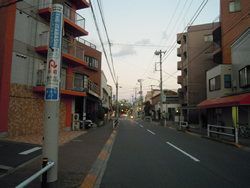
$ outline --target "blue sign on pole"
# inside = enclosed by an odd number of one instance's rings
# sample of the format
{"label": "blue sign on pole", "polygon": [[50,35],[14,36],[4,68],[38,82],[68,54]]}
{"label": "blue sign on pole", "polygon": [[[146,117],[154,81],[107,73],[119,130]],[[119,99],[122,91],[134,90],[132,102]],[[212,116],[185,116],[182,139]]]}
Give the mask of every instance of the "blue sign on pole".
{"label": "blue sign on pole", "polygon": [[59,88],[60,80],[61,60],[61,44],[63,13],[63,6],[59,4],[53,4],[52,7],[50,26],[49,44],[47,60],[47,77],[45,93],[45,100],[53,101],[57,101],[59,100],[59,96],[60,90],[59,92],[60,86]]}

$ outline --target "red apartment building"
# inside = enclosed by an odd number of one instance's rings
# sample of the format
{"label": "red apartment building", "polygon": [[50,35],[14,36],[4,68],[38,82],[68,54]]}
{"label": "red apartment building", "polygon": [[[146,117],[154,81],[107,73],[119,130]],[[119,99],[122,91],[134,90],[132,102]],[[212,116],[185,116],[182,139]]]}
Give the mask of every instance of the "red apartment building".
{"label": "red apartment building", "polygon": [[[48,44],[49,28],[52,0],[45,0],[23,1],[17,3],[13,0],[2,0],[0,3],[0,13],[1,17],[0,24],[0,38],[2,42],[0,46],[0,127],[0,137],[12,136],[42,132],[43,128],[44,98]],[[89,34],[85,29],[85,19],[75,11],[80,9],[84,9],[90,6],[86,0],[66,0],[64,7],[64,34],[62,42],[61,89],[59,128],[61,130],[71,130],[71,126],[74,120],[83,119],[85,115],[88,118],[94,118],[96,109],[100,98],[101,76],[101,54],[94,45],[81,38]],[[73,114],[76,119],[71,119]]]}

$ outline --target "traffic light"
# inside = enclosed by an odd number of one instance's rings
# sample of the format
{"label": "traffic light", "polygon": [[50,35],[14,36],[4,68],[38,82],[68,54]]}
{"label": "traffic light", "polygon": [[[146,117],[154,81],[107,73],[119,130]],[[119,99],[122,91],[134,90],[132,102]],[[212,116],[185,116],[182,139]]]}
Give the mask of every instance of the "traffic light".
{"label": "traffic light", "polygon": [[122,102],[121,105],[122,106],[123,106]]}

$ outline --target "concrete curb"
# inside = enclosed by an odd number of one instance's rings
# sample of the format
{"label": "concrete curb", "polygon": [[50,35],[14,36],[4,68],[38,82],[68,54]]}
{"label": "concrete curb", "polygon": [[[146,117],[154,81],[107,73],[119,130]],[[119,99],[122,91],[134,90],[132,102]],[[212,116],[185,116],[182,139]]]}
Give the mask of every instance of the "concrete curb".
{"label": "concrete curb", "polygon": [[103,148],[101,152],[96,160],[88,174],[84,180],[80,187],[83,188],[87,188],[85,187],[92,188],[99,188],[101,185],[102,179],[104,175],[107,165],[109,158],[110,157],[113,145],[118,131],[119,123],[118,124],[115,130],[113,130],[113,131]]}

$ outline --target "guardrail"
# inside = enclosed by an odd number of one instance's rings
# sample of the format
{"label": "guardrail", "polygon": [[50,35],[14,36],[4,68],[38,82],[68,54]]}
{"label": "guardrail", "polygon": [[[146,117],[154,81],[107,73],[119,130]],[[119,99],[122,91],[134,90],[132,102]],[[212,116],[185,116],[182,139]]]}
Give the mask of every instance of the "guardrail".
{"label": "guardrail", "polygon": [[114,130],[117,126],[119,122],[119,119],[118,118],[114,120],[113,123],[113,128]]}
{"label": "guardrail", "polygon": [[[223,135],[229,136],[233,136],[236,144],[238,144],[238,128],[234,127],[228,127],[222,126],[212,125],[208,124],[207,132],[207,136],[209,136],[210,138],[211,134],[211,133],[215,133],[218,134],[218,138],[220,134]],[[234,134],[231,134],[218,131],[221,129],[229,129],[234,130]],[[213,129],[213,127],[217,129],[217,131],[213,130],[210,130],[211,126]]]}
{"label": "guardrail", "polygon": [[179,122],[180,128],[181,131],[182,129],[182,127],[186,127],[188,130],[187,126],[188,128],[188,122],[182,121]]}
{"label": "guardrail", "polygon": [[47,170],[48,170],[52,167],[54,166],[54,162],[50,161],[49,162],[44,159],[43,162],[43,168],[39,171],[20,184],[17,186],[15,187],[18,188],[22,188],[29,184],[30,183],[38,177],[43,174],[42,181],[43,179],[42,184],[46,184],[47,182]]}

